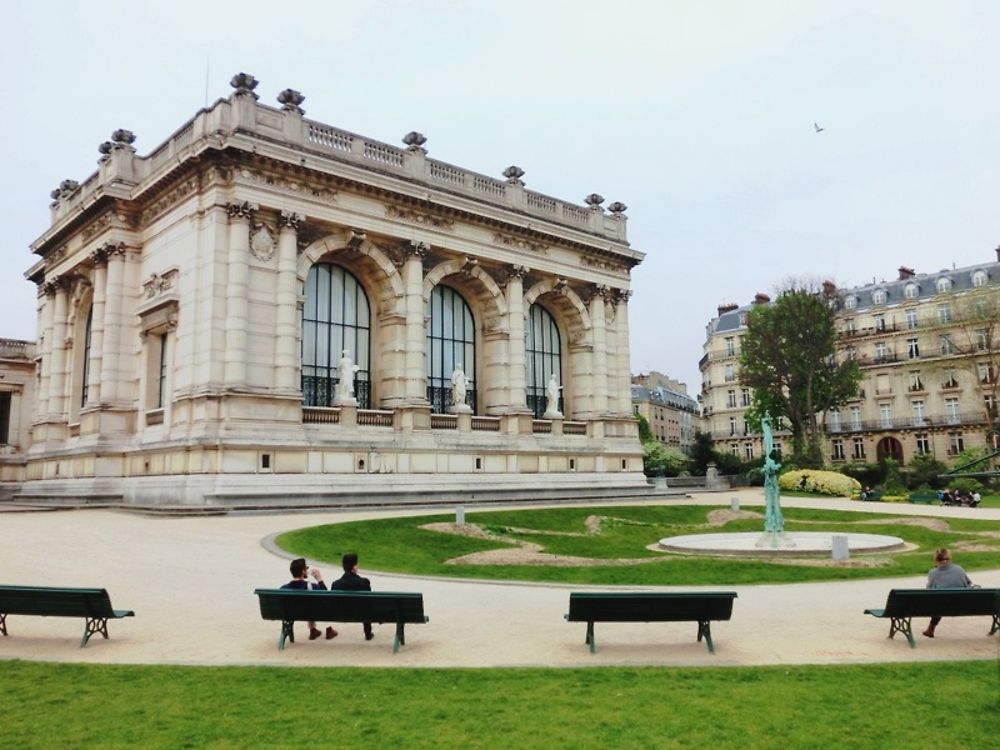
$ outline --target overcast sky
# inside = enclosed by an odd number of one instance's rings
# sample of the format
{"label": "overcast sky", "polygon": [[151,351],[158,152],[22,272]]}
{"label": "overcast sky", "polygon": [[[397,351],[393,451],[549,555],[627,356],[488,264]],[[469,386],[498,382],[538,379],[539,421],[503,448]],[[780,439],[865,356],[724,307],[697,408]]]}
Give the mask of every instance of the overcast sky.
{"label": "overcast sky", "polygon": [[286,86],[304,92],[307,117],[395,144],[411,129],[425,133],[430,156],[497,177],[511,163],[523,167],[528,188],[578,203],[591,191],[629,205],[629,240],[647,259],[633,270],[632,371],[658,369],[687,382],[693,394],[701,387],[697,367],[707,323],[721,302],[747,303],[757,291],[771,292],[787,277],[829,278],[846,287],[895,276],[899,264],[924,272],[994,260],[1000,234],[1000,2],[951,0],[947,2],[674,1],[470,2],[253,2],[69,2],[8,0],[4,5],[0,133],[0,225],[5,229],[0,264],[0,337],[35,338],[35,289],[22,275],[35,260],[28,245],[48,227],[48,194],[65,177],[82,181],[96,168],[97,146],[120,126],[136,132],[139,154],[146,154],[204,105],[208,101],[230,95],[229,78],[241,70],[257,76],[261,100],[271,105]]}

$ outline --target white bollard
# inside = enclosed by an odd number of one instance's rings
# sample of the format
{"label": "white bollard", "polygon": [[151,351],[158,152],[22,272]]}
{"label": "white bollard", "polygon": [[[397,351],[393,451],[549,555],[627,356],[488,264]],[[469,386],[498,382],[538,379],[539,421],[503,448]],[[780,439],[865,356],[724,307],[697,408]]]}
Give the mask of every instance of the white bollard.
{"label": "white bollard", "polygon": [[732,497],[730,505],[732,512],[740,512],[740,503],[738,497]]}
{"label": "white bollard", "polygon": [[464,506],[459,505],[455,507],[455,522],[456,526],[465,526],[465,513]]}
{"label": "white bollard", "polygon": [[848,560],[850,556],[847,536],[842,534],[836,534],[831,537],[832,560],[837,561],[843,561]]}

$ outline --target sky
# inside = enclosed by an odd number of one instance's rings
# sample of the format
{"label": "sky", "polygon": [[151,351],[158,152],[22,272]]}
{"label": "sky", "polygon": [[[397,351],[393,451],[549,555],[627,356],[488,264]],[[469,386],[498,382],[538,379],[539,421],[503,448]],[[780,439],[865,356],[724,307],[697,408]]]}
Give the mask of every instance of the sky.
{"label": "sky", "polygon": [[647,256],[632,272],[631,351],[633,372],[660,370],[700,390],[698,367],[707,324],[721,303],[748,303],[756,292],[775,293],[788,278],[829,279],[844,287],[895,277],[900,264],[925,272],[995,260],[1000,238],[1000,44],[1000,3],[989,0],[906,1],[792,0],[504,1],[196,2],[143,3],[108,1],[8,0],[4,5],[4,43],[0,45],[0,175],[0,225],[5,229],[0,260],[0,337],[35,339],[35,287],[22,276],[36,259],[29,245],[49,227],[48,193],[67,177],[81,182],[96,169],[97,146],[119,127],[136,132],[138,153],[147,154],[206,103],[232,93],[227,81],[240,70],[257,76],[261,101],[276,106],[275,95],[288,86],[304,93],[307,117],[393,144],[412,129],[427,135],[429,156],[496,177],[511,163],[524,168],[527,188],[577,203],[592,191],[628,205],[628,242]]}

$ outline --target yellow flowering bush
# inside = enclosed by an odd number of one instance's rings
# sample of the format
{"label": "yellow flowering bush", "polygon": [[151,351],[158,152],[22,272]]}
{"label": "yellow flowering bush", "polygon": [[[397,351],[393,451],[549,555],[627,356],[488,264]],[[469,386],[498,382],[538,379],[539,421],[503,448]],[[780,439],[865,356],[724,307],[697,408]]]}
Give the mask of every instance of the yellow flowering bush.
{"label": "yellow flowering bush", "polygon": [[849,497],[860,492],[861,484],[857,480],[837,472],[819,470],[801,469],[787,472],[779,477],[779,486],[782,490],[791,491],[798,491],[818,494]]}

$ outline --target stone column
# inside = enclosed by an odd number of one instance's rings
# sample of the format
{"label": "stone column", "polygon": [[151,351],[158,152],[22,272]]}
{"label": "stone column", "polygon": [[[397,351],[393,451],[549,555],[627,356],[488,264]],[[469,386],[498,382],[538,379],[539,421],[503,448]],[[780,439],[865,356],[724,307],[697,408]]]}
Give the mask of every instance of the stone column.
{"label": "stone column", "polygon": [[247,259],[249,252],[249,236],[252,218],[257,209],[256,205],[244,202],[228,204],[227,209],[230,220],[230,230],[227,265],[226,312],[226,346],[224,360],[224,380],[228,387],[245,387],[247,366],[249,265]]}
{"label": "stone column", "polygon": [[66,370],[65,344],[67,328],[68,285],[65,279],[60,278],[55,281],[56,289],[55,293],[52,330],[51,357],[51,366],[48,399],[48,408],[50,421],[65,421],[65,392]]}
{"label": "stone column", "polygon": [[303,216],[292,212],[282,211],[279,216],[279,227],[277,268],[278,272],[276,300],[276,346],[275,357],[276,369],[275,384],[278,391],[299,389],[300,385],[296,376],[298,368],[297,343],[297,319],[298,313],[297,296],[297,233],[304,220]]}
{"label": "stone column", "polygon": [[[103,348],[101,370],[101,402],[120,405],[123,399],[122,368],[122,349],[124,330],[123,310],[125,290],[125,247],[123,243],[110,243],[103,248],[107,258],[107,268],[105,282],[105,297],[103,331]],[[130,324],[127,330],[132,331],[134,327]]]}
{"label": "stone column", "polygon": [[39,333],[42,341],[41,362],[41,376],[39,385],[37,415],[37,420],[43,420],[49,412],[49,397],[52,369],[54,309],[54,303],[57,287],[53,282],[46,282],[41,287],[44,298],[40,316]]}
{"label": "stone column", "polygon": [[617,354],[617,368],[618,380],[616,387],[619,399],[618,412],[624,415],[632,415],[631,391],[630,351],[629,346],[628,301],[633,292],[629,290],[618,290],[615,299],[616,310],[615,319],[618,339]]}
{"label": "stone column", "polygon": [[589,303],[593,337],[592,367],[593,377],[592,402],[592,412],[595,418],[607,413],[608,409],[607,370],[608,372],[606,333],[605,304],[609,289],[604,285],[594,285],[591,290],[591,295]]}
{"label": "stone column", "polygon": [[509,352],[507,377],[509,410],[514,411],[526,411],[525,316],[523,293],[523,280],[529,269],[524,266],[515,265],[508,268],[508,279],[506,289],[506,299],[508,308]]}
{"label": "stone column", "polygon": [[406,334],[405,351],[406,373],[406,400],[408,404],[421,405],[427,404],[426,393],[425,346],[423,284],[423,258],[429,249],[425,242],[412,242],[404,248],[406,255],[403,271],[406,299]]}
{"label": "stone column", "polygon": [[91,254],[91,259],[94,265],[93,276],[93,295],[91,311],[91,335],[90,358],[88,369],[89,376],[87,385],[88,399],[86,406],[96,405],[101,402],[102,361],[104,352],[104,335],[107,273],[106,266],[108,254],[102,247]]}

